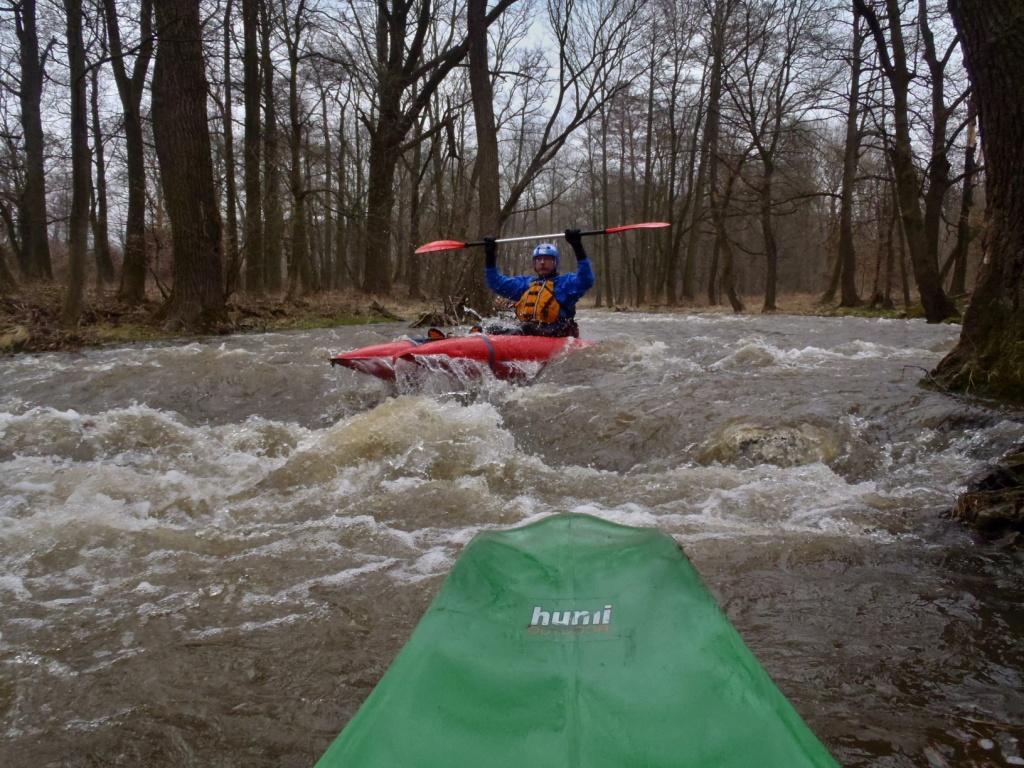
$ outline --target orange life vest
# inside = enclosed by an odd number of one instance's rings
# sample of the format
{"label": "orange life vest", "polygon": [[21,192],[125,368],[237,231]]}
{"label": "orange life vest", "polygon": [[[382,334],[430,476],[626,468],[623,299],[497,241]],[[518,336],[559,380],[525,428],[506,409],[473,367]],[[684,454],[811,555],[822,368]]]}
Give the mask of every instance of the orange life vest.
{"label": "orange life vest", "polygon": [[544,324],[550,324],[558,321],[560,310],[560,305],[555,296],[553,280],[538,281],[532,283],[515,304],[515,310],[517,319],[522,322],[530,322]]}

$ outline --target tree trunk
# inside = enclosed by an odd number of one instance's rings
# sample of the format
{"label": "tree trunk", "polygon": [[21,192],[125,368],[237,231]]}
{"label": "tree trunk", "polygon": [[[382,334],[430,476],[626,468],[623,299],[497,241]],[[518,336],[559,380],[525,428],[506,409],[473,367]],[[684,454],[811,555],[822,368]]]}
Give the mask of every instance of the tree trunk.
{"label": "tree trunk", "polygon": [[304,1],[300,0],[299,7],[294,19],[288,19],[290,30],[287,41],[289,68],[289,136],[290,164],[289,183],[292,200],[291,219],[291,257],[289,263],[288,297],[293,298],[311,289],[309,254],[306,217],[306,192],[301,161],[302,133],[303,129],[298,92],[298,67],[300,51],[300,38]]}
{"label": "tree trunk", "polygon": [[855,2],[853,8],[853,37],[850,64],[850,91],[848,99],[840,212],[839,241],[839,258],[841,274],[840,307],[854,307],[860,304],[856,283],[856,257],[853,232],[853,197],[858,165],[860,146],[860,133],[858,125],[859,96],[863,37],[860,30],[860,15]]}
{"label": "tree trunk", "polygon": [[888,205],[884,207],[886,211],[885,254],[885,271],[880,306],[885,309],[893,309],[892,291],[894,272],[894,262],[893,233],[897,223],[896,201],[894,196],[890,196]]}
{"label": "tree trunk", "polygon": [[[375,24],[375,39],[366,43],[375,50],[376,89],[376,120],[370,127],[369,170],[366,221],[367,236],[364,255],[363,290],[367,293],[388,293],[391,282],[390,248],[391,244],[391,219],[395,200],[394,185],[395,173],[405,139],[417,119],[449,72],[462,62],[469,49],[469,37],[444,50],[425,66],[423,60],[423,46],[429,29],[434,22],[429,4],[423,4],[411,25],[409,16],[413,6],[412,0],[378,0]],[[500,0],[484,17],[485,27],[494,22],[515,0]],[[416,96],[404,102],[408,89],[416,82]]]}
{"label": "tree trunk", "polygon": [[976,107],[972,96],[969,108],[969,120],[967,128],[967,144],[965,154],[963,186],[956,244],[953,252],[950,257],[953,267],[953,278],[951,283],[950,292],[953,296],[960,296],[966,293],[966,270],[969,244],[972,238],[970,216],[973,203],[974,177],[976,166],[975,158],[976,146]]}
{"label": "tree trunk", "polygon": [[[254,295],[261,295],[266,287],[265,275],[266,263],[263,238],[264,230],[262,211],[263,200],[261,185],[261,86],[266,84],[261,82],[259,67],[259,0],[242,0],[243,46],[243,91],[245,108],[243,162],[243,183],[246,201],[244,242],[245,246],[245,290]],[[268,123],[268,133],[273,129]]]}
{"label": "tree trunk", "polygon": [[[263,223],[261,240],[263,252],[262,281],[265,289],[276,293],[282,289],[282,274],[281,269],[284,225],[280,197],[280,174],[278,166],[279,152],[277,113],[274,92],[274,70],[270,44],[273,24],[273,12],[271,0],[261,0],[259,4],[260,14],[260,35],[264,113],[263,118],[263,145],[264,181],[262,201]],[[249,206],[259,204],[247,201],[247,220]]]}
{"label": "tree trunk", "polygon": [[14,7],[16,31],[19,42],[19,55],[21,72],[20,105],[25,148],[25,184],[22,196],[21,214],[22,246],[18,253],[22,275],[30,280],[52,280],[52,269],[48,238],[44,159],[44,137],[41,118],[41,101],[45,70],[45,62],[50,46],[40,56],[36,16],[36,0],[24,0]]}
{"label": "tree trunk", "polygon": [[775,170],[774,163],[765,155],[762,159],[764,169],[762,186],[760,190],[760,214],[765,253],[765,291],[762,312],[773,312],[777,310],[776,302],[778,263],[778,247],[772,221],[772,208],[773,182]]}
{"label": "tree trunk", "polygon": [[[600,112],[601,118],[601,208],[602,222],[607,222],[609,218],[609,190],[608,153],[608,119],[606,107],[603,103]],[[607,307],[612,308],[615,301],[613,293],[614,285],[611,267],[609,238],[605,237],[601,239],[602,276],[601,283]]]}
{"label": "tree trunk", "polygon": [[[699,163],[695,182],[691,191],[692,213],[684,263],[682,295],[688,301],[693,301],[696,295],[696,272],[697,252],[700,245],[706,207],[704,201],[706,180],[710,162],[710,134],[708,129],[712,124],[711,109],[712,105],[716,113],[716,121],[721,98],[720,62],[716,57],[712,63],[712,77],[718,71],[717,90],[708,94],[709,102],[700,149]],[[710,103],[713,96],[714,102]]]}
{"label": "tree trunk", "polygon": [[1024,401],[1024,187],[1019,183],[1024,174],[1024,78],[1024,23],[1019,0],[949,0],[949,9],[961,38],[966,63],[976,99],[986,165],[986,194],[988,227],[985,238],[986,259],[964,321],[959,344],[942,360],[933,375],[942,385],[959,390]]}
{"label": "tree trunk", "polygon": [[227,226],[227,262],[225,296],[229,297],[238,289],[240,280],[241,260],[238,237],[236,168],[234,148],[233,125],[233,80],[231,70],[232,26],[231,21],[233,5],[232,0],[227,0],[225,11],[223,59],[224,73],[224,101],[222,118],[224,130],[224,149]]}
{"label": "tree trunk", "polygon": [[346,224],[349,214],[347,206],[347,179],[345,121],[346,112],[344,104],[341,109],[338,131],[337,185],[336,200],[337,211],[336,224],[336,255],[334,265],[335,272],[333,283],[336,289],[351,284],[351,278],[349,273],[347,228]]}
{"label": "tree trunk", "polygon": [[91,105],[94,145],[93,154],[96,166],[95,207],[96,211],[93,226],[93,247],[96,270],[96,287],[99,292],[114,280],[114,268],[109,247],[109,225],[106,172],[103,135],[99,112],[98,83],[98,66],[91,70]]}
{"label": "tree trunk", "polygon": [[208,87],[205,72],[198,4],[191,0],[157,0],[156,8],[159,42],[153,76],[151,108],[154,134],[165,205],[171,225],[173,245],[173,288],[165,308],[165,325],[170,328],[207,330],[224,316],[221,221],[215,193],[206,105]]}
{"label": "tree trunk", "polygon": [[909,87],[914,75],[908,70],[908,59],[901,24],[900,0],[886,0],[892,55],[891,62],[881,26],[874,11],[865,5],[865,0],[855,0],[857,8],[872,29],[883,67],[892,90],[895,134],[891,150],[892,163],[900,202],[900,211],[915,279],[928,322],[935,323],[957,314],[956,308],[946,295],[941,284],[936,250],[930,250],[929,229],[922,213],[919,196],[922,181],[914,163],[910,121]]}
{"label": "tree trunk", "polygon": [[[493,105],[493,95],[490,77],[486,17],[487,0],[468,0],[467,11],[467,21],[469,73],[477,138],[478,151],[476,160],[479,198],[479,224],[481,232],[498,238],[501,233],[501,224],[499,217],[501,208],[498,146]],[[474,269],[475,278],[471,283],[468,297],[472,306],[482,313],[491,304],[489,291],[485,283],[482,269]]]}
{"label": "tree trunk", "polygon": [[716,193],[712,193],[712,210],[716,228],[716,250],[720,250],[722,261],[722,287],[725,291],[733,311],[738,313],[744,311],[745,307],[736,290],[734,266],[734,253],[728,235],[726,224],[726,214],[732,198],[735,182],[742,172],[743,158],[736,169],[730,169],[724,192],[718,200]]}
{"label": "tree trunk", "polygon": [[708,148],[708,174],[709,206],[715,226],[716,236],[713,259],[709,272],[707,290],[709,304],[718,305],[717,273],[718,260],[723,244],[727,245],[727,238],[723,237],[725,224],[724,215],[718,190],[720,123],[723,60],[725,55],[725,28],[728,10],[720,3],[716,5],[712,22],[712,68],[710,77],[707,120],[705,128],[705,138]]}
{"label": "tree trunk", "polygon": [[17,286],[17,281],[13,273],[8,264],[8,255],[9,251],[5,243],[0,242],[0,296],[12,292]]}
{"label": "tree trunk", "polygon": [[82,0],[64,0],[66,20],[69,66],[71,151],[72,155],[72,194],[68,242],[69,270],[67,286],[61,314],[62,325],[76,327],[81,311],[88,241],[91,164],[90,160],[85,51],[82,30]]}
{"label": "tree trunk", "polygon": [[142,127],[141,102],[152,51],[152,0],[142,0],[140,7],[140,42],[130,77],[125,66],[125,51],[122,43],[116,5],[116,0],[104,0],[104,12],[111,51],[111,62],[122,106],[124,117],[128,204],[126,220],[125,246],[118,297],[131,305],[145,301],[146,260],[145,221],[146,189],[145,150]]}
{"label": "tree trunk", "polygon": [[334,238],[335,229],[333,210],[333,154],[331,142],[331,132],[327,109],[328,99],[326,89],[321,86],[322,128],[322,135],[324,147],[324,181],[325,189],[322,196],[324,217],[322,230],[323,234],[323,268],[321,282],[322,289],[330,290],[336,287],[334,280],[337,271],[335,267]]}

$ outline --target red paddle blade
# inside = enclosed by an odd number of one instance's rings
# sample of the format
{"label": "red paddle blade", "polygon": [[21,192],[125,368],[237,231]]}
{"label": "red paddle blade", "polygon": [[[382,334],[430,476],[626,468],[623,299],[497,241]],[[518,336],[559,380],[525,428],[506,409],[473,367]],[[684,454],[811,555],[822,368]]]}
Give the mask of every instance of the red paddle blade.
{"label": "red paddle blade", "polygon": [[465,248],[467,244],[463,241],[447,240],[439,240],[430,242],[420,246],[413,253],[418,254],[450,250],[456,250]]}
{"label": "red paddle blade", "polygon": [[605,234],[610,234],[637,229],[653,229],[669,227],[670,222],[643,222],[639,223],[610,227],[605,229]]}

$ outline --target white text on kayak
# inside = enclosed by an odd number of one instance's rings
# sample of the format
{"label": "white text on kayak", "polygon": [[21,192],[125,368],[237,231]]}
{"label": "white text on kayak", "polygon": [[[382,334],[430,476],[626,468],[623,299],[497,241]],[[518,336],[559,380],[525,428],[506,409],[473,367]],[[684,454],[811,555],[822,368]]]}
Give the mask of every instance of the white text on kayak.
{"label": "white text on kayak", "polygon": [[587,610],[546,610],[541,606],[534,606],[529,628],[561,628],[607,626],[611,624],[613,605],[609,604],[595,611]]}

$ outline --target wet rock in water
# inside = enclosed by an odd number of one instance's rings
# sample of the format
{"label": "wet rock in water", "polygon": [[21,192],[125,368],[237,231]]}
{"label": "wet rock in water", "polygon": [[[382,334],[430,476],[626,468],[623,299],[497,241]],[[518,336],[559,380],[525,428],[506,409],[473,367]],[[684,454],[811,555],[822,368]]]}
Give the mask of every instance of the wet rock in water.
{"label": "wet rock in water", "polygon": [[20,350],[27,344],[31,337],[29,331],[23,326],[17,326],[6,332],[0,333],[0,353],[9,352],[15,352]]}
{"label": "wet rock in water", "polygon": [[958,497],[951,512],[952,517],[986,534],[998,534],[1008,530],[1024,531],[1024,444],[1020,444],[996,463],[968,479],[967,490]]}
{"label": "wet rock in water", "polygon": [[819,462],[830,462],[838,455],[838,446],[836,437],[826,429],[807,423],[796,425],[773,426],[769,427],[749,424],[734,424],[726,426],[708,441],[698,459],[703,463],[717,462],[743,467],[767,464],[783,467],[799,466]]}

